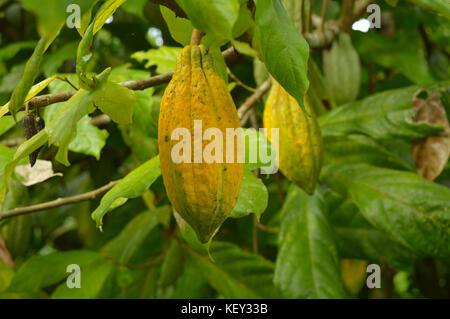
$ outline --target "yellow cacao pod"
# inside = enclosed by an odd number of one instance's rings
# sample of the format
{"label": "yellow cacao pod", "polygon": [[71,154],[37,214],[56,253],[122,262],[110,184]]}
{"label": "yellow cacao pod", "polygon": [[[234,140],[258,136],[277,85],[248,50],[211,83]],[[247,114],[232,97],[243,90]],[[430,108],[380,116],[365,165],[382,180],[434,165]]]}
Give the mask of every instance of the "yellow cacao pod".
{"label": "yellow cacao pod", "polygon": [[[194,230],[202,243],[207,242],[219,227],[230,214],[236,203],[240,188],[243,172],[243,164],[237,160],[241,140],[234,136],[234,159],[226,161],[226,144],[223,140],[222,153],[223,157],[212,162],[203,160],[199,163],[195,159],[194,152],[198,152],[200,147],[201,155],[212,139],[206,140],[194,132],[197,121],[201,120],[201,128],[204,133],[210,128],[218,129],[225,139],[227,128],[240,128],[236,107],[223,80],[216,74],[212,54],[206,52],[204,46],[186,46],[178,56],[174,75],[167,87],[162,98],[160,110],[158,130],[158,140],[161,168],[164,184],[170,201],[175,209]],[[178,128],[187,129],[190,135],[189,161],[174,161],[172,155],[174,146],[179,143],[179,137],[173,138],[173,131]],[[217,149],[210,153],[219,154]]]}
{"label": "yellow cacao pod", "polygon": [[[279,83],[272,79],[272,85],[265,107],[263,117],[263,122],[264,126],[267,130],[267,137],[272,142],[279,153],[279,169],[289,180],[296,184],[309,194],[313,194],[316,186],[322,163],[323,144],[319,126],[316,117],[307,100],[305,102],[305,108],[307,112],[304,112],[295,99],[284,90]],[[279,133],[278,140],[271,137],[271,128],[279,128]]]}

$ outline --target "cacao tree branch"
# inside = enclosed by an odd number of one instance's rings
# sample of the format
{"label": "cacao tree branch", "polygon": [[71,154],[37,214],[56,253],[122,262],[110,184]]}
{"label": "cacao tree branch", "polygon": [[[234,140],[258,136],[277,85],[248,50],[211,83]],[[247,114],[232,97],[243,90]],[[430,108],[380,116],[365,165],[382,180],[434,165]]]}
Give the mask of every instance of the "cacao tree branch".
{"label": "cacao tree branch", "polygon": [[259,87],[256,90],[251,96],[247,98],[243,104],[238,108],[238,115],[240,119],[243,119],[245,113],[247,113],[262,97],[269,89],[271,85],[271,79],[269,78]]}
{"label": "cacao tree branch", "polygon": [[149,2],[159,5],[165,6],[166,7],[170,9],[174,12],[176,16],[184,18],[187,18],[187,16],[183,10],[181,8],[176,2],[175,0],[149,0]]}
{"label": "cacao tree branch", "polygon": [[89,192],[82,194],[74,196],[63,198],[59,198],[55,200],[47,202],[29,206],[16,208],[12,210],[9,210],[4,212],[0,212],[0,221],[7,218],[28,214],[39,211],[46,210],[62,206],[81,202],[95,199],[105,193],[109,190],[119,182],[119,180],[113,181],[99,188]]}
{"label": "cacao tree branch", "polygon": [[[118,83],[132,90],[142,90],[169,82],[173,76],[173,72],[168,72],[168,73],[157,75],[146,79],[140,80],[134,80]],[[66,101],[72,97],[77,91],[73,90],[74,91],[68,91],[60,92],[52,94],[48,94],[37,96],[33,98],[28,101],[30,108],[37,107],[44,107],[56,103]],[[231,65],[238,54],[234,47],[230,47],[222,52],[222,54],[227,64],[227,65]]]}

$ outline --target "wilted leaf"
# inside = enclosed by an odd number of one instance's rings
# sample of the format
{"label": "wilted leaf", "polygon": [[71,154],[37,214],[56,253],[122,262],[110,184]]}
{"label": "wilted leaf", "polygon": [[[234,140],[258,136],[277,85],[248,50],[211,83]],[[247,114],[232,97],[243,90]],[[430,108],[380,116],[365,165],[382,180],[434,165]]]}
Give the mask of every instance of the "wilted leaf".
{"label": "wilted leaf", "polygon": [[450,156],[450,128],[446,113],[441,102],[441,94],[436,90],[422,91],[427,92],[428,96],[426,99],[421,99],[417,96],[413,99],[414,111],[414,122],[419,123],[426,123],[432,125],[439,125],[445,128],[443,131],[431,136],[418,140],[413,141],[411,151],[413,157],[416,163],[418,174],[427,179],[433,181],[443,170]]}
{"label": "wilted leaf", "polygon": [[51,161],[41,160],[37,160],[34,166],[32,168],[29,164],[25,165],[20,165],[15,167],[15,172],[23,178],[22,183],[23,185],[28,186],[34,185],[42,182],[55,176],[63,176],[63,173],[54,173],[53,170]]}

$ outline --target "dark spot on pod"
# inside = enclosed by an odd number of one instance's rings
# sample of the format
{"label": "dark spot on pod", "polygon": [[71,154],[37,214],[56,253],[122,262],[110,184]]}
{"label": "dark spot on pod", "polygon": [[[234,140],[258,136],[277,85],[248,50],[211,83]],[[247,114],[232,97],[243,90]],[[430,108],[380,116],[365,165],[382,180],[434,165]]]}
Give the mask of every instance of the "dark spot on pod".
{"label": "dark spot on pod", "polygon": [[45,123],[44,119],[39,116],[37,116],[35,120],[36,124],[36,128],[37,132],[39,132],[45,128]]}
{"label": "dark spot on pod", "polygon": [[168,142],[169,140],[169,136],[167,135],[166,134],[164,138],[165,142]]}

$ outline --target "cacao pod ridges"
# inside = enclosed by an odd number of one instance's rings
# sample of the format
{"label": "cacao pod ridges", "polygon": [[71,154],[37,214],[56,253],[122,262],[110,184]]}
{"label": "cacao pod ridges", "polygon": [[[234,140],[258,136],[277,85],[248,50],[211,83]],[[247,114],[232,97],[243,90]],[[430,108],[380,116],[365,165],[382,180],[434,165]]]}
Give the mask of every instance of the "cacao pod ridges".
{"label": "cacao pod ridges", "polygon": [[[223,222],[230,214],[236,203],[242,179],[243,169],[243,163],[225,163],[226,154],[224,150],[222,162],[203,163],[194,163],[194,147],[191,147],[191,162],[174,163],[171,156],[173,146],[180,142],[172,139],[172,132],[177,128],[187,128],[190,132],[192,146],[196,145],[195,141],[198,137],[193,133],[194,121],[201,120],[203,132],[210,128],[218,128],[225,137],[226,128],[239,128],[240,124],[235,105],[225,83],[216,73],[212,55],[201,46],[187,46],[182,50],[177,58],[176,70],[164,93],[161,103],[158,130],[158,139],[162,176],[169,200],[180,215],[194,230],[202,243],[207,242]],[[203,140],[200,144],[203,150],[211,141]],[[237,158],[239,143],[238,139],[234,150]]]}
{"label": "cacao pod ridges", "polygon": [[318,122],[314,112],[309,104],[307,99],[305,99],[305,108],[306,112],[304,112],[295,99],[284,90],[278,82],[272,79],[272,86],[264,109],[263,120],[264,126],[267,130],[267,136],[269,140],[274,143],[275,139],[272,141],[271,134],[271,128],[279,128],[278,145],[274,145],[279,152],[279,169],[289,180],[297,185],[310,195],[314,193],[322,164],[323,144],[320,130]]}

